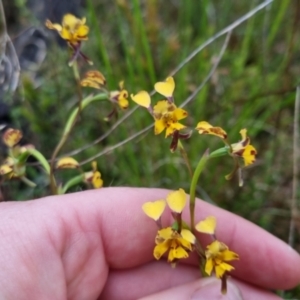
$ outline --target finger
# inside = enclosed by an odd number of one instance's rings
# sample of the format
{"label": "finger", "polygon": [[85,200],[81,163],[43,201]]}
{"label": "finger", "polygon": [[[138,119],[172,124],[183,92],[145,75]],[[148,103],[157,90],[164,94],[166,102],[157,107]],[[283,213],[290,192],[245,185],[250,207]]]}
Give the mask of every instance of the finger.
{"label": "finger", "polygon": [[[51,242],[63,260],[66,276],[72,285],[80,287],[77,283],[79,279],[74,277],[74,270],[81,270],[83,263],[90,266],[90,271],[85,267],[85,274],[90,274],[89,282],[98,282],[100,288],[104,285],[109,266],[116,269],[132,268],[153,260],[153,253],[154,239],[157,229],[155,223],[143,214],[141,207],[143,202],[165,198],[169,191],[155,189],[107,188],[101,190],[51,197],[24,203],[6,204],[13,210],[9,213],[2,210],[2,224],[14,221],[14,226],[22,228],[22,235],[27,229],[30,242],[36,236],[35,232],[39,230],[39,236],[50,236]],[[287,289],[291,288],[300,282],[300,259],[297,253],[281,241],[249,222],[230,213],[203,202],[199,201],[196,208],[196,220],[200,220],[209,215],[216,215],[218,222],[217,237],[240,255],[240,260],[236,266],[236,277],[266,288]],[[92,261],[88,264],[84,263],[87,256],[86,246],[91,251],[95,249]],[[170,215],[166,210],[165,221],[170,221]],[[87,280],[81,271],[80,276],[81,281]],[[93,277],[93,272],[98,275]],[[35,240],[31,242],[33,246]]]}
{"label": "finger", "polygon": [[177,300],[185,299],[198,300],[220,300],[218,299],[227,300],[241,300],[245,299],[266,300],[279,300],[281,299],[277,296],[261,289],[249,286],[245,289],[241,289],[242,286],[245,287],[244,283],[241,287],[237,281],[234,282],[232,281],[227,282],[227,293],[223,296],[219,290],[220,286],[220,282],[215,278],[204,278],[176,287],[165,290],[161,292],[157,293],[139,299],[142,300],[157,300],[155,299],[166,300],[170,299]]}
{"label": "finger", "polygon": [[162,261],[150,263],[139,267],[127,270],[111,270],[108,280],[99,300],[106,299],[116,300],[121,299],[125,300],[130,299],[139,299],[143,297],[143,300],[160,299],[160,300],[169,299],[212,299],[236,299],[277,300],[280,298],[269,292],[256,287],[241,283],[240,281],[230,279],[227,283],[227,292],[226,296],[222,296],[221,291],[221,281],[212,277],[199,280],[199,270],[195,267],[189,266],[182,264],[178,264],[175,270]]}
{"label": "finger", "polygon": [[[116,300],[120,299],[124,300],[129,299],[135,299],[161,291],[168,288],[176,286],[193,281],[199,278],[199,271],[196,267],[183,264],[178,264],[176,269],[172,269],[165,261],[153,261],[149,263],[135,268],[123,270],[118,270],[114,269],[110,271],[108,279],[99,299],[107,299]],[[218,289],[220,291],[220,285]]]}
{"label": "finger", "polygon": [[[92,191],[67,195],[61,198],[55,197],[46,199],[45,208],[52,207],[59,211],[62,207],[69,208],[69,216],[65,223],[71,226],[70,231],[79,229],[73,225],[74,213],[84,230],[97,230],[101,236],[107,262],[113,268],[131,268],[153,260],[153,254],[154,239],[157,229],[155,223],[143,214],[141,207],[143,202],[165,198],[170,191],[154,189],[114,188],[108,188],[98,191]],[[283,242],[251,223],[231,213],[204,202],[198,201],[196,209],[196,220],[200,220],[209,215],[215,215],[218,221],[217,237],[240,255],[240,260],[236,264],[235,276],[249,282],[266,288],[287,289],[291,288],[300,282],[300,259],[298,254]],[[168,212],[166,212],[166,218],[170,218]]]}

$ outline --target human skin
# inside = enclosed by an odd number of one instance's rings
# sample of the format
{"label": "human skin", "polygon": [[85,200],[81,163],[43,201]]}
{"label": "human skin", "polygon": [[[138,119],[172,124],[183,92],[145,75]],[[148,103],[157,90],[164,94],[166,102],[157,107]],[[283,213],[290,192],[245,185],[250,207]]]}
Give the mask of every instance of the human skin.
{"label": "human skin", "polygon": [[[70,299],[74,300],[105,299],[166,299],[192,299],[192,295],[207,283],[207,279],[201,279],[195,257],[180,262],[175,269],[171,268],[165,260],[157,261],[153,258],[154,239],[157,231],[156,223],[144,214],[141,207],[144,202],[164,199],[170,191],[157,189],[135,188],[104,188],[99,190],[95,190],[59,196],[53,196],[25,202],[5,202],[0,204],[0,299],[31,299]],[[244,299],[255,299],[274,300],[280,298],[267,290],[280,289],[290,289],[300,283],[300,256],[286,244],[255,225],[231,213],[201,201],[197,201],[195,220],[201,220],[213,214],[217,219],[216,237],[240,255],[240,260],[231,262],[235,267],[228,288],[229,295],[231,287],[239,289]],[[170,211],[166,210],[163,216],[163,225],[171,225]],[[184,218],[188,219],[188,206],[184,213]],[[206,242],[204,235],[199,234],[201,241]],[[218,295],[220,286],[215,286]],[[213,279],[208,279],[215,283],[220,283]]]}

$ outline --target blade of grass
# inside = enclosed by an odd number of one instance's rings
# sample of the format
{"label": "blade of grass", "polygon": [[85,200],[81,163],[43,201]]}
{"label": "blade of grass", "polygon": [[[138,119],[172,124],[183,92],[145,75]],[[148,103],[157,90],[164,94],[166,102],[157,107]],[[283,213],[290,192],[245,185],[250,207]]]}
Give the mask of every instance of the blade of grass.
{"label": "blade of grass", "polygon": [[101,55],[101,57],[103,61],[106,72],[108,78],[112,76],[112,67],[110,62],[108,53],[105,46],[104,45],[100,27],[97,21],[96,10],[94,9],[94,5],[92,1],[93,0],[88,0],[87,3],[87,9],[89,16],[90,21],[91,19],[91,29],[95,31],[97,39],[97,46]]}
{"label": "blade of grass", "polygon": [[140,1],[136,0],[133,0],[133,10],[134,16],[136,23],[137,28],[139,29],[140,37],[143,49],[144,54],[145,54],[147,65],[147,71],[149,72],[149,76],[152,83],[156,82],[156,78],[154,68],[154,64],[152,58],[151,50],[149,44],[148,38],[146,32],[142,16],[141,5]]}

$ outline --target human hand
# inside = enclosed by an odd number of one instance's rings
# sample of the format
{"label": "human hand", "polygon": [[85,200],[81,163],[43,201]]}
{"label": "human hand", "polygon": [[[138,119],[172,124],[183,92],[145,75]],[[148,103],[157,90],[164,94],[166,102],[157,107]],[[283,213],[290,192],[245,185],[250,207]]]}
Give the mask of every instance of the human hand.
{"label": "human hand", "polygon": [[[153,257],[154,240],[157,230],[156,224],[144,214],[141,207],[144,202],[163,198],[170,192],[165,190],[128,188],[107,188],[60,196],[54,196],[28,202],[6,202],[0,204],[0,299],[31,299],[56,299],[88,300],[93,299],[135,299],[145,297],[144,299],[219,299],[220,295],[220,282],[213,278],[201,279],[199,270],[192,258],[180,261],[175,270],[164,261],[156,261]],[[217,237],[240,255],[240,260],[233,263],[236,269],[231,274],[233,278],[229,280],[228,294],[220,299],[241,299],[239,290],[245,299],[265,300],[280,299],[267,290],[274,289],[289,289],[300,283],[300,257],[293,249],[260,228],[237,216],[204,202],[197,201],[195,220],[199,220],[213,214],[217,219]],[[162,224],[168,224],[170,215],[165,213]]]}

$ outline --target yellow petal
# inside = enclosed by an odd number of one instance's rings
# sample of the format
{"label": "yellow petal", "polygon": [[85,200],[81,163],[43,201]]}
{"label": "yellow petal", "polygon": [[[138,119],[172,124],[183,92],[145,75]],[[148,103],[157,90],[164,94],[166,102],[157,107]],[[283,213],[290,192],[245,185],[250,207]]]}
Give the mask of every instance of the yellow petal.
{"label": "yellow petal", "polygon": [[69,169],[73,169],[79,167],[79,164],[74,158],[70,157],[65,157],[58,160],[56,166],[57,169],[65,169],[65,168]]}
{"label": "yellow petal", "polygon": [[[180,244],[183,248],[187,250],[192,251],[193,248],[191,243],[183,238],[182,237],[178,237],[177,239],[176,237],[176,242]],[[178,235],[180,236],[179,233]]]}
{"label": "yellow petal", "polygon": [[71,32],[69,31],[71,30],[69,30],[64,27],[63,27],[61,31],[60,32],[60,36],[65,40],[75,42],[77,41],[73,41],[73,36]]}
{"label": "yellow petal", "polygon": [[205,269],[206,274],[210,276],[212,272],[214,264],[213,265],[213,260],[210,258],[206,260]]}
{"label": "yellow petal", "polygon": [[160,218],[165,208],[166,204],[165,200],[158,200],[154,202],[147,202],[143,204],[142,208],[145,214],[156,221]]}
{"label": "yellow petal", "polygon": [[106,83],[106,80],[104,76],[101,72],[94,70],[92,71],[88,71],[85,75],[83,79],[81,81],[81,86],[88,87],[92,87],[97,89],[101,89],[103,85],[107,84]]}
{"label": "yellow petal", "polygon": [[177,236],[179,237],[180,236],[173,228],[169,227],[165,228],[164,228],[158,231],[157,234],[155,241],[158,244],[164,242],[166,240],[172,239]]}
{"label": "yellow petal", "polygon": [[53,30],[58,30],[56,31],[61,32],[62,28],[63,27],[59,24],[53,24],[50,20],[46,20],[45,25],[47,28]]}
{"label": "yellow petal", "polygon": [[153,252],[154,257],[158,260],[160,259],[163,254],[167,251],[168,251],[169,247],[169,241],[166,241],[166,242],[156,245]]}
{"label": "yellow petal", "polygon": [[13,168],[10,166],[6,164],[4,164],[0,166],[0,175],[6,175],[12,172],[13,172]]}
{"label": "yellow petal", "polygon": [[70,14],[65,14],[63,17],[63,18],[62,22],[63,26],[68,26],[72,28],[75,27],[78,22],[78,20],[74,15]]}
{"label": "yellow petal", "polygon": [[175,87],[175,83],[173,77],[169,77],[163,82],[157,82],[154,86],[155,90],[162,95],[168,98],[171,97],[172,97]]}
{"label": "yellow petal", "polygon": [[89,27],[85,25],[80,25],[77,30],[76,33],[77,38],[81,40],[86,40],[87,38],[87,36],[89,32]]}
{"label": "yellow petal", "polygon": [[162,101],[158,101],[156,105],[153,108],[153,112],[155,116],[155,118],[159,119],[160,118],[165,114],[169,113],[175,110],[176,108],[176,106],[174,104],[170,103],[169,102],[165,100],[160,100]]}
{"label": "yellow petal", "polygon": [[167,126],[165,137],[166,138],[172,135],[176,130],[173,126],[169,126],[168,128]]}
{"label": "yellow petal", "polygon": [[244,129],[240,130],[240,133],[242,137],[242,141],[245,141],[247,138],[247,129]]}
{"label": "yellow petal", "polygon": [[92,182],[93,187],[96,189],[101,188],[103,185],[103,180],[101,178],[101,173],[98,171],[97,171],[93,173]]}
{"label": "yellow petal", "polygon": [[88,78],[85,78],[80,81],[80,85],[84,87],[91,87],[96,89],[100,89],[102,88],[101,84],[98,83],[93,80],[92,80]]}
{"label": "yellow petal", "polygon": [[245,166],[247,166],[253,164],[255,162],[257,153],[256,149],[251,145],[247,145],[245,148],[243,153],[242,156],[244,160]]}
{"label": "yellow petal", "polygon": [[171,124],[171,126],[169,126],[178,131],[183,129],[187,127],[186,126],[180,123],[176,122],[176,123]]}
{"label": "yellow petal", "polygon": [[169,207],[170,207],[171,210],[177,213],[181,213],[186,204],[186,194],[184,190],[182,189],[177,190],[179,191],[175,191],[169,194],[166,199]]}
{"label": "yellow petal", "polygon": [[213,234],[215,233],[216,223],[216,218],[213,216],[209,216],[204,220],[199,222],[195,227],[197,231],[208,234]]}
{"label": "yellow petal", "polygon": [[226,250],[222,252],[222,260],[226,261],[237,260],[239,259],[239,255],[238,254],[234,252],[229,250]]}
{"label": "yellow petal", "polygon": [[20,130],[10,128],[6,130],[2,138],[4,143],[10,148],[14,147],[15,145],[19,143],[22,138],[22,134]]}
{"label": "yellow petal", "polygon": [[196,244],[195,243],[196,238],[190,230],[186,229],[182,229],[180,234],[184,240],[185,240],[192,244]]}
{"label": "yellow petal", "polygon": [[207,256],[211,256],[211,255],[215,256],[220,252],[228,249],[228,248],[225,244],[220,242],[217,240],[216,240],[211,243],[212,244],[207,245],[207,249],[208,249],[206,252]]}
{"label": "yellow petal", "polygon": [[216,277],[218,278],[222,278],[223,274],[224,276],[225,271],[230,271],[234,270],[234,267],[230,265],[223,262],[223,263],[219,264],[221,265],[216,265],[215,268]]}
{"label": "yellow petal", "polygon": [[202,121],[197,124],[196,130],[198,130],[199,134],[208,134],[217,136],[223,139],[226,139],[227,137],[227,133],[220,127],[215,127],[210,124],[209,123],[205,121]]}
{"label": "yellow petal", "polygon": [[118,103],[120,107],[120,108],[125,109],[127,109],[129,105],[129,103],[127,99],[125,98],[121,98],[123,99],[119,99]]}
{"label": "yellow petal", "polygon": [[127,99],[128,98],[128,94],[127,90],[123,89],[124,90],[121,90],[118,96],[118,103],[121,108],[124,109],[128,108],[129,103]]}
{"label": "yellow petal", "polygon": [[131,98],[134,102],[143,107],[148,108],[150,107],[151,103],[151,99],[149,93],[145,91],[140,91],[135,95],[131,94]]}
{"label": "yellow petal", "polygon": [[187,111],[183,110],[185,109],[180,108],[176,108],[173,113],[176,120],[180,120],[186,118],[188,115]]}
{"label": "yellow petal", "polygon": [[166,127],[166,125],[163,119],[159,119],[161,120],[155,120],[154,129],[155,135],[157,135],[161,133]]}
{"label": "yellow petal", "polygon": [[170,249],[168,257],[168,262],[171,262],[176,259],[184,259],[189,257],[188,252],[183,248],[179,246],[180,247],[172,248]]}

